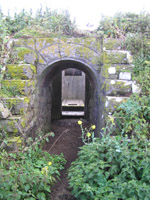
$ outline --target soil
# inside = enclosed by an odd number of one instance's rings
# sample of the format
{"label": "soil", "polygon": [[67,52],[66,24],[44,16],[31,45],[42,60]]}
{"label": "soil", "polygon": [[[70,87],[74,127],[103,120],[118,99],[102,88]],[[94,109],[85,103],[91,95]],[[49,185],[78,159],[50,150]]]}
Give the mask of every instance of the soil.
{"label": "soil", "polygon": [[[55,121],[52,124],[52,131],[54,132],[55,136],[54,138],[50,138],[50,142],[45,145],[45,150],[49,151],[49,153],[54,154],[61,155],[59,154],[63,153],[65,158],[67,161],[65,168],[61,173],[60,180],[52,187],[52,191],[50,196],[50,200],[78,200],[73,196],[71,195],[71,191],[69,188],[67,177],[67,172],[72,162],[77,158],[77,154],[79,150],[79,149],[83,144],[81,138],[81,130],[78,124],[77,123],[78,119],[63,119]],[[84,124],[87,124],[86,120],[85,122],[84,120]]]}

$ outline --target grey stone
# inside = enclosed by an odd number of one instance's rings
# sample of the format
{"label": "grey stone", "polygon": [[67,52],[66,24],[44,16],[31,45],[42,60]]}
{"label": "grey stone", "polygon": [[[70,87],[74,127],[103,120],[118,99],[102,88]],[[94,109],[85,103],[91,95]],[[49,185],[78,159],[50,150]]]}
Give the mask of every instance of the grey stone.
{"label": "grey stone", "polygon": [[116,72],[116,68],[114,67],[109,67],[108,69],[108,73],[111,74],[115,74]]}
{"label": "grey stone", "polygon": [[31,54],[25,54],[24,57],[24,61],[29,64],[33,64],[34,66],[36,59],[36,58],[34,54],[30,53]]}
{"label": "grey stone", "polygon": [[129,96],[132,92],[132,81],[118,80],[106,80],[106,95],[109,96]]}
{"label": "grey stone", "polygon": [[10,113],[10,111],[6,108],[4,106],[1,102],[0,104],[0,117],[1,119],[5,119],[9,117]]}
{"label": "grey stone", "polygon": [[140,94],[141,93],[141,89],[140,85],[136,84],[136,81],[133,81],[132,84],[132,93],[135,93]]}
{"label": "grey stone", "polygon": [[131,80],[131,72],[120,72],[119,77],[119,79],[124,80]]}
{"label": "grey stone", "polygon": [[128,97],[116,97],[112,96],[114,97],[110,96],[106,96],[105,108],[106,112],[106,113],[113,114],[113,113],[118,105],[124,101],[128,99]]}

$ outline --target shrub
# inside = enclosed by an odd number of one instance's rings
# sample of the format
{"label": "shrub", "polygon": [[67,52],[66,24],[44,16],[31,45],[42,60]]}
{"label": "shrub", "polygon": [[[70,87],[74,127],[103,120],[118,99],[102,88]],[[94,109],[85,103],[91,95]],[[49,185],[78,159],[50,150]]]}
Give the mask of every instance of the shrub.
{"label": "shrub", "polygon": [[[0,39],[4,35],[15,35],[15,37],[17,37],[34,36],[34,32],[36,31],[36,38],[40,33],[44,35],[49,35],[54,33],[56,34],[69,35],[73,35],[75,28],[75,24],[76,23],[71,20],[69,12],[66,10],[59,12],[57,10],[53,11],[46,7],[44,10],[42,7],[36,11],[35,15],[34,16],[31,9],[30,12],[25,11],[24,9],[20,12],[19,13],[15,13],[14,16],[6,15],[5,16],[1,10],[0,11],[0,32],[1,34]],[[28,31],[31,31],[31,35],[28,36]],[[22,32],[22,30],[27,30],[26,32]],[[34,30],[32,35],[32,33],[32,29]],[[38,30],[40,31],[38,33],[37,29]],[[22,36],[21,33],[23,34]],[[27,35],[24,34],[26,33]]]}
{"label": "shrub", "polygon": [[51,186],[56,180],[59,176],[59,170],[63,169],[65,162],[63,156],[51,155],[47,152],[43,152],[40,148],[36,147],[35,149],[30,148],[28,151],[24,152],[8,153],[4,151],[0,153],[0,199],[3,200],[13,200],[11,199],[18,200],[44,200],[49,199],[49,195],[51,191]]}
{"label": "shrub", "polygon": [[103,16],[101,20],[97,29],[97,31],[103,31],[105,36],[107,37],[111,37],[116,38],[125,37],[127,33],[133,33],[131,34],[139,33],[143,34],[147,36],[149,35],[150,29],[150,14],[144,12],[139,14],[131,13],[116,13],[113,17],[109,17]]}
{"label": "shrub", "polygon": [[135,136],[141,137],[144,135],[149,138],[150,130],[150,95],[148,96],[144,96],[144,95],[140,97],[138,96],[134,96],[130,97],[127,101],[121,104],[117,109],[117,110],[114,115],[115,119],[116,126],[115,133],[118,134],[123,134],[123,135],[127,134],[130,136],[134,135]]}
{"label": "shrub", "polygon": [[150,195],[150,180],[149,176],[150,172],[150,150],[149,141],[145,139],[140,139],[124,137],[119,136],[113,137],[107,135],[100,139],[99,139],[93,143],[88,144],[83,146],[78,154],[77,160],[73,162],[69,170],[68,178],[70,187],[72,188],[72,192],[75,197],[84,200],[121,200],[133,200],[142,199],[148,200]]}
{"label": "shrub", "polygon": [[130,33],[126,34],[126,36],[125,40],[124,45],[127,50],[131,51],[132,54],[137,56],[137,55],[144,56],[142,55],[146,56],[149,55],[150,51],[149,40],[146,35],[142,34],[137,32],[138,33]]}

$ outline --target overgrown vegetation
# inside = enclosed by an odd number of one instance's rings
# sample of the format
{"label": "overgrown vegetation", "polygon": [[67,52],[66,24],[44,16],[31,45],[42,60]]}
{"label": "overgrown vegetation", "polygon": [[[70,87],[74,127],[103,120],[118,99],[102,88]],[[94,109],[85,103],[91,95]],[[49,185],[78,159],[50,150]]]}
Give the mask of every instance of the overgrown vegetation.
{"label": "overgrown vegetation", "polygon": [[[73,163],[69,171],[69,183],[75,196],[82,200],[100,200],[138,200],[136,199],[148,200],[150,195],[150,183],[149,178],[150,170],[150,148],[149,144],[150,134],[150,14],[144,12],[139,14],[129,13],[119,13],[112,17],[103,17],[97,30],[97,34],[103,34],[105,38],[116,38],[123,39],[122,47],[132,52],[134,56],[133,79],[142,86],[140,94],[131,96],[127,101],[120,105],[110,120],[110,124],[103,129],[102,139],[94,139],[94,132],[86,131],[82,130],[82,138],[85,145],[81,148],[78,159]],[[9,141],[3,139],[3,133],[1,133],[0,154],[0,199],[4,200],[8,199],[23,200],[21,199],[32,200],[36,199],[43,200],[49,198],[50,188],[53,183],[59,175],[59,170],[63,168],[65,162],[63,156],[52,156],[42,151],[38,140],[33,142],[31,137],[27,139],[32,141],[29,145],[28,141],[24,147],[14,152],[8,153],[3,149],[3,145]],[[60,12],[40,8],[35,15],[24,10],[12,17],[8,14],[6,17],[0,10],[0,73],[9,59],[9,53],[7,43],[10,37],[48,37],[64,35],[71,36],[75,34],[75,23],[70,20],[70,14],[66,11]],[[9,92],[6,88],[2,88],[5,92],[14,96],[14,88]],[[0,80],[4,77],[0,74]]]}
{"label": "overgrown vegetation", "polygon": [[6,15],[4,15],[1,10],[0,13],[0,32],[2,37],[7,34],[16,37],[37,37],[43,36],[41,37],[47,36],[51,36],[51,34],[71,35],[74,33],[75,27],[75,22],[71,22],[69,11],[65,10],[61,12],[55,11],[53,11],[48,8],[43,9],[42,6],[41,8],[37,10],[35,14],[34,15],[30,9],[30,12],[23,10],[19,13],[15,13],[14,16]]}
{"label": "overgrown vegetation", "polygon": [[118,14],[113,17],[105,17],[100,21],[100,25],[97,30],[103,32],[105,38],[118,38],[123,39],[123,47],[131,51],[134,56],[133,79],[140,84],[141,90],[139,94],[133,95],[125,102],[121,104],[103,129],[101,134],[102,138],[93,140],[93,142],[85,144],[81,149],[78,155],[78,159],[74,162],[73,162],[68,175],[70,187],[72,188],[72,193],[78,198],[84,200],[92,199],[95,200],[138,200],[136,199],[148,200],[150,195],[149,169],[150,169],[150,120],[150,44],[149,40],[150,32],[150,14],[146,13],[137,14],[128,13],[124,14]]}
{"label": "overgrown vegetation", "polygon": [[104,135],[102,139],[98,139],[93,143],[84,145],[80,150],[78,154],[78,159],[72,163],[71,167],[69,170],[69,183],[72,189],[72,193],[79,199],[86,200],[90,199],[91,200],[133,200],[142,199],[148,200],[150,195],[150,182],[149,178],[150,168],[149,164],[150,162],[150,151],[149,140],[140,138],[139,139],[135,138],[128,139],[128,137]]}
{"label": "overgrown vegetation", "polygon": [[21,142],[16,151],[7,152],[5,149],[6,146],[9,147],[9,139],[5,137],[5,133],[4,132],[0,134],[0,200],[13,200],[11,199],[19,200],[46,200],[50,198],[51,187],[54,183],[59,178],[60,172],[58,172],[64,168],[65,160],[62,154],[61,156],[54,155],[50,155],[49,153],[42,150],[42,145],[45,139],[48,141],[48,137],[53,135],[51,132],[46,135],[42,136],[41,134],[34,139],[28,136],[26,139],[22,137],[20,138]]}

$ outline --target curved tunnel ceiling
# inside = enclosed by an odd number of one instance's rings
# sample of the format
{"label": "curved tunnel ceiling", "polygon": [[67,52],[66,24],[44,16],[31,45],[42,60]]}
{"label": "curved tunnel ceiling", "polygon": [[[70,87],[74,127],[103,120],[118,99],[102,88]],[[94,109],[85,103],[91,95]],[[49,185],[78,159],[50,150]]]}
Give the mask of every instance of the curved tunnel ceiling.
{"label": "curved tunnel ceiling", "polygon": [[40,78],[40,81],[43,86],[46,86],[53,78],[55,76],[60,72],[65,69],[70,68],[74,68],[78,69],[82,71],[87,75],[88,75],[89,80],[92,81],[92,82],[95,88],[97,85],[96,71],[94,70],[89,66],[85,64],[78,61],[70,60],[62,60],[57,62],[56,62],[46,68],[42,74]]}

